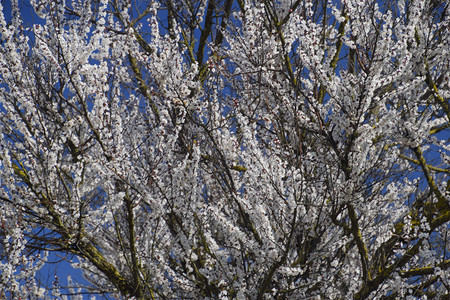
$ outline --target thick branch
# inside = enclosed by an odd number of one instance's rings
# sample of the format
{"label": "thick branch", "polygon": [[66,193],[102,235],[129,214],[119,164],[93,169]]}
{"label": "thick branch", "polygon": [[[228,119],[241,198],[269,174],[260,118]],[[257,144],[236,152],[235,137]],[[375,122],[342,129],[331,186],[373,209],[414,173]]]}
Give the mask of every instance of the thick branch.
{"label": "thick branch", "polygon": [[358,250],[360,256],[363,274],[363,278],[364,282],[370,281],[371,277],[368,265],[368,254],[367,249],[364,243],[359,226],[357,216],[353,205],[349,204],[347,206],[348,208],[349,216],[351,223],[351,231],[356,243]]}

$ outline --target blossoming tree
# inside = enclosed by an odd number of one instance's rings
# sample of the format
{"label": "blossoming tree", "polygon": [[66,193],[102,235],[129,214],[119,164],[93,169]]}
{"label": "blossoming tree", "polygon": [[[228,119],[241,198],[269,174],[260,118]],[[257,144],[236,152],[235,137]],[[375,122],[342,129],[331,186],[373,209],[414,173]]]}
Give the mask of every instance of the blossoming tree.
{"label": "blossoming tree", "polygon": [[14,298],[39,298],[51,292],[35,280],[35,273],[44,265],[49,252],[78,257],[77,267],[92,284],[75,288],[78,292],[137,299],[210,298],[263,299],[326,299],[419,298],[449,296],[450,146],[450,79],[450,40],[449,5],[446,1],[290,0],[163,0],[136,1],[120,0],[29,1],[38,16],[34,24],[21,13],[20,1],[11,0],[11,13],[0,15],[0,223],[0,296]]}

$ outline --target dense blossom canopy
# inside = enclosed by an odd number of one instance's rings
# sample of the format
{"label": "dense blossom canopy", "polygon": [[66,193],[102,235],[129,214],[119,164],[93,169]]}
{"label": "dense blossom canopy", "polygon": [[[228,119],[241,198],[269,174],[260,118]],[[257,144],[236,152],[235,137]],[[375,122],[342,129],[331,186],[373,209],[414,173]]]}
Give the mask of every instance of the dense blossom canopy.
{"label": "dense blossom canopy", "polygon": [[[307,299],[435,298],[450,296],[450,177],[450,108],[450,9],[447,1],[291,0],[30,0],[34,18],[24,15],[24,1],[12,0],[0,9],[0,74],[0,298],[37,298],[90,293],[101,297],[147,299]],[[53,251],[73,262],[72,266],[81,270],[90,285],[69,281],[70,287],[41,285],[35,277]]]}

